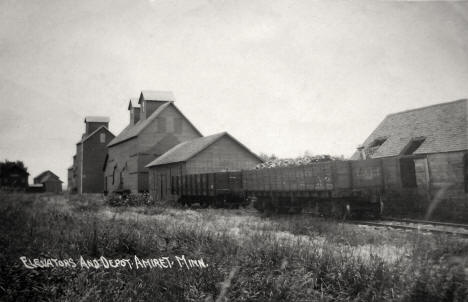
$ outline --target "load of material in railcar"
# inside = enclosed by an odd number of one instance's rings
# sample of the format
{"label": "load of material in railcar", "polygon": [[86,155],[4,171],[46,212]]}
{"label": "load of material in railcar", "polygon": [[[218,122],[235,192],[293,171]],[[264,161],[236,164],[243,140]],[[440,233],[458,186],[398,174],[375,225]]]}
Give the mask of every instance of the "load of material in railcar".
{"label": "load of material in railcar", "polygon": [[372,159],[359,161],[339,161],[321,162],[299,166],[252,170],[245,170],[237,172],[223,172],[177,176],[173,177],[171,182],[173,194],[178,195],[180,203],[185,204],[199,203],[203,206],[228,207],[237,207],[253,201],[255,208],[260,211],[287,213],[298,213],[305,209],[315,212],[319,215],[338,217],[355,216],[379,216],[382,210],[386,184],[394,179],[390,173],[398,173],[393,168],[397,159]]}

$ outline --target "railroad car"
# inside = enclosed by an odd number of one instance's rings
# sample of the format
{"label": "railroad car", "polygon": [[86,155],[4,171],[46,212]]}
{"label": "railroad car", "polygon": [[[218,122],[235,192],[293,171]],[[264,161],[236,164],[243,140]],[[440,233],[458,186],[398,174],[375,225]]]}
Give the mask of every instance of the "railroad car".
{"label": "railroad car", "polygon": [[179,202],[186,204],[199,203],[203,206],[230,207],[236,207],[253,202],[253,206],[260,211],[286,213],[299,213],[305,208],[319,215],[338,217],[355,216],[379,216],[382,210],[386,186],[391,186],[398,177],[394,174],[399,173],[397,158],[388,158],[384,159],[373,159],[357,161],[339,161],[319,162],[308,165],[251,170],[244,170],[236,172],[224,172],[175,176],[171,180],[172,193],[179,196]]}
{"label": "railroad car", "polygon": [[183,205],[190,205],[194,203],[198,203],[203,207],[213,206],[216,207],[238,207],[241,205],[247,206],[249,202],[242,187],[242,173],[245,171],[237,171],[233,172],[223,172],[185,175],[179,176],[173,176],[171,179],[171,190],[172,194],[180,196],[178,201]]}

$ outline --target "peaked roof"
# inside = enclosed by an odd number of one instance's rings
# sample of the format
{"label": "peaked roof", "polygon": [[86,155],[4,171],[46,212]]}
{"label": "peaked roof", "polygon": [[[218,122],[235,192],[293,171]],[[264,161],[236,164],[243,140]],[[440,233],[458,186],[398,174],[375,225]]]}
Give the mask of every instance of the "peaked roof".
{"label": "peaked roof", "polygon": [[183,114],[175,105],[171,100],[170,102],[166,102],[160,106],[147,118],[143,120],[140,119],[135,125],[129,125],[123,129],[121,133],[112,140],[107,146],[108,147],[118,144],[138,136],[140,132],[153,122],[165,109],[171,105],[182,115],[195,130],[201,137],[201,133],[198,130]]}
{"label": "peaked roof", "polygon": [[113,136],[115,135],[104,125],[99,127],[98,128],[88,135],[83,137],[77,144],[80,144],[86,141],[93,136],[98,133],[101,129],[105,129],[107,132]]}
{"label": "peaked roof", "polygon": [[47,170],[41,173],[37,176],[34,179],[35,183],[37,180],[37,182],[42,183],[50,180],[51,181],[57,181],[61,182],[58,176],[49,170]]}
{"label": "peaked roof", "polygon": [[145,167],[150,167],[160,165],[179,162],[184,162],[188,160],[207,148],[221,138],[225,136],[229,137],[262,162],[264,161],[255,154],[229,134],[226,132],[223,132],[215,134],[209,136],[198,138],[188,141],[183,142],[175,146],[162,155],[157,158]]}
{"label": "peaked roof", "polygon": [[133,108],[140,108],[135,105],[132,104],[138,104],[139,102],[139,98],[130,98],[128,108],[128,110],[131,110]]}
{"label": "peaked roof", "polygon": [[64,183],[57,177],[59,176],[55,177],[56,175],[47,174],[45,177],[40,180],[40,183],[43,183],[48,181],[57,182]]}
{"label": "peaked roof", "polygon": [[[372,151],[370,156],[374,158],[400,155],[412,140],[420,138],[424,138],[424,142],[415,150],[413,154],[424,154],[468,150],[468,100],[464,99],[405,111],[388,115],[363,143],[364,150],[369,151],[373,143],[383,139],[383,143]],[[352,157],[352,159],[359,159],[359,155],[357,151]]]}
{"label": "peaked roof", "polygon": [[175,99],[174,95],[172,91],[164,91],[146,90],[142,90],[140,96],[138,103],[140,104],[142,99],[152,101],[175,101]]}
{"label": "peaked roof", "polygon": [[109,121],[109,117],[101,116],[87,116],[84,121],[87,122],[93,122],[108,123]]}
{"label": "peaked roof", "polygon": [[137,123],[133,125],[129,125],[123,129],[121,133],[112,140],[106,147],[110,147],[117,144],[135,137],[155,119],[156,119],[158,115],[173,102],[167,102],[157,108],[149,117],[143,120],[140,119]]}

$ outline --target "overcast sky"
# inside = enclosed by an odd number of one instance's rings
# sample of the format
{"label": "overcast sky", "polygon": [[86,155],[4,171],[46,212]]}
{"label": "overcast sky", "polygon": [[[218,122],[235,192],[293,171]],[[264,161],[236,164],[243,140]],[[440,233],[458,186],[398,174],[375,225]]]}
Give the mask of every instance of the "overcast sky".
{"label": "overcast sky", "polygon": [[468,2],[283,1],[224,1],[50,0],[0,0],[0,159],[23,160],[33,177],[47,168],[58,174],[66,183],[66,172],[84,128],[83,118],[88,115],[110,116],[110,130],[117,135],[128,123],[127,103],[130,97],[138,97],[140,90],[172,90],[176,97],[176,104],[204,135],[227,131],[256,152],[273,153],[282,157],[298,156],[307,150],[312,153],[350,156],[385,116],[390,113],[468,97]]}

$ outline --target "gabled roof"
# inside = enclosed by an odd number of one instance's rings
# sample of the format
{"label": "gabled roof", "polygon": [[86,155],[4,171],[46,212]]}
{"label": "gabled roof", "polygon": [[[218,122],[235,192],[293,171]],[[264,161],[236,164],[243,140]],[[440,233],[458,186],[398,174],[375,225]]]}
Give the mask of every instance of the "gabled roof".
{"label": "gabled roof", "polygon": [[40,183],[44,183],[49,181],[50,182],[57,182],[64,183],[57,177],[59,176],[55,177],[56,175],[47,174],[47,175],[40,180]]}
{"label": "gabled roof", "polygon": [[[400,155],[412,140],[424,138],[424,142],[415,150],[413,154],[424,154],[468,150],[468,99],[463,99],[456,101],[438,104],[430,106],[401,112],[388,115],[363,143],[364,150],[368,150],[376,140],[385,139],[383,143],[373,151],[372,158],[395,156]],[[359,159],[359,155],[357,151],[352,157],[352,159]]]}
{"label": "gabled roof", "polygon": [[155,119],[156,119],[158,115],[173,102],[167,102],[156,109],[147,119],[141,120],[141,119],[134,125],[129,125],[123,129],[121,133],[112,140],[107,146],[107,148],[135,137]]}
{"label": "gabled roof", "polygon": [[39,180],[43,177],[48,173],[53,173],[49,170],[47,170],[41,173],[35,177],[34,176],[34,180],[39,179]]}
{"label": "gabled roof", "polygon": [[172,91],[161,91],[147,90],[143,90],[145,91],[141,91],[140,97],[138,103],[139,104],[140,104],[142,99],[152,101],[166,101],[170,102],[171,101],[175,101],[175,99],[174,95]]}
{"label": "gabled roof", "polygon": [[139,103],[139,99],[137,98],[130,98],[129,104],[128,106],[128,110],[131,110],[133,108],[140,108],[135,105],[133,104],[137,104]]}
{"label": "gabled roof", "polygon": [[58,176],[49,170],[46,170],[34,178],[34,182],[37,182],[42,183],[48,181],[57,181],[61,182]]}
{"label": "gabled roof", "polygon": [[106,131],[113,136],[115,135],[104,125],[99,127],[98,128],[88,135],[83,137],[77,144],[77,145],[83,143],[99,132],[100,132],[101,129],[107,130]]}
{"label": "gabled roof", "polygon": [[143,120],[140,119],[135,125],[129,125],[123,129],[121,133],[110,142],[106,147],[110,147],[128,140],[134,138],[138,136],[140,132],[153,122],[165,109],[171,105],[180,113],[195,130],[201,137],[201,133],[197,129],[182,113],[174,104],[172,101],[170,102],[166,102],[160,106],[147,118]]}
{"label": "gabled roof", "polygon": [[109,117],[101,116],[89,116],[85,117],[85,122],[91,122],[108,123],[109,121]]}
{"label": "gabled roof", "polygon": [[225,136],[229,137],[251,154],[262,162],[264,161],[255,154],[229,134],[225,132],[220,133],[183,142],[175,146],[162,155],[157,158],[145,167],[149,167],[179,162],[184,162],[190,159],[204,150],[217,141],[221,138]]}

